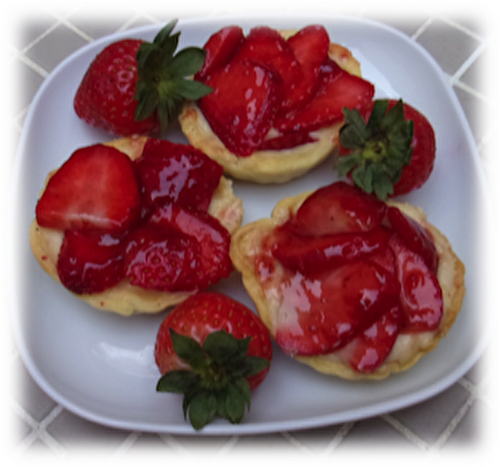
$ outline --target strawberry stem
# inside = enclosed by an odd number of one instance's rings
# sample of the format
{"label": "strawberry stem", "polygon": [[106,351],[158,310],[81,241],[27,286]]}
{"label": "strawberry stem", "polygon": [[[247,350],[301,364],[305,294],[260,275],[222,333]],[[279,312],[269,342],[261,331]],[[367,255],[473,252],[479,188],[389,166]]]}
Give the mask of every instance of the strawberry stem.
{"label": "strawberry stem", "polygon": [[173,20],[160,30],[152,42],[143,42],[137,53],[137,57],[139,79],[134,97],[138,102],[135,115],[135,120],[140,121],[156,113],[160,124],[160,131],[164,133],[169,123],[173,121],[179,114],[185,99],[197,100],[211,92],[213,90],[204,84],[189,77],[198,72],[204,64],[206,52],[204,49],[196,47],[187,47],[174,55],[178,45],[180,33],[171,34],[178,20]]}
{"label": "strawberry stem", "polygon": [[380,199],[384,200],[394,192],[394,184],[398,182],[401,177],[403,168],[410,163],[413,151],[412,145],[413,135],[413,120],[405,120],[403,100],[399,100],[396,105],[388,110],[389,100],[375,100],[371,114],[367,123],[357,109],[352,110],[347,108],[343,110],[345,122],[339,133],[340,146],[349,150],[349,153],[338,158],[336,162],[336,168],[340,176],[350,174],[355,184],[368,194],[375,193]]}
{"label": "strawberry stem", "polygon": [[231,423],[238,423],[242,420],[246,408],[250,409],[250,388],[247,378],[255,375],[269,366],[270,362],[266,359],[247,355],[250,338],[238,339],[224,331],[216,331],[208,335],[202,345],[192,338],[178,333],[170,328],[170,334],[174,349],[178,356],[191,366],[190,370],[175,370],[165,373],[158,382],[156,391],[184,394],[183,405],[184,415],[196,430],[200,430],[217,416],[228,419]]}

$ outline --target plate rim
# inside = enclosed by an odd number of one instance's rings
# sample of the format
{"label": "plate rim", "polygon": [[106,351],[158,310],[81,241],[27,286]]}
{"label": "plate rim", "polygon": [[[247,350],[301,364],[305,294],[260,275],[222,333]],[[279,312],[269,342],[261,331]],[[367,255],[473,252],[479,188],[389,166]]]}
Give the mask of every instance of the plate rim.
{"label": "plate rim", "polygon": [[[10,316],[13,323],[15,344],[28,371],[39,386],[60,405],[83,418],[109,427],[138,430],[148,432],[167,433],[187,435],[238,435],[270,433],[280,431],[305,429],[358,420],[416,404],[433,396],[447,389],[469,370],[483,353],[490,339],[490,332],[482,333],[482,338],[478,339],[474,350],[462,364],[456,367],[445,380],[438,380],[434,384],[409,395],[402,396],[390,402],[384,401],[359,410],[349,410],[350,415],[346,417],[344,412],[322,415],[294,421],[260,422],[243,423],[239,425],[211,425],[201,432],[195,432],[188,424],[184,425],[171,424],[164,426],[154,423],[145,422],[128,424],[87,410],[77,405],[54,388],[34,362],[22,333],[21,319]],[[123,37],[150,34],[158,30],[162,24],[152,24],[121,31],[99,38],[80,48],[61,61],[45,79],[32,100],[25,120],[14,163],[12,190],[15,194],[11,205],[9,234],[12,240],[19,222],[15,220],[14,205],[19,202],[18,196],[22,191],[19,187],[20,175],[25,157],[25,147],[29,138],[28,132],[32,125],[35,111],[46,90],[58,74],[80,56],[92,49]],[[403,40],[410,46],[418,51],[435,70],[442,81],[462,125],[465,130],[470,153],[476,166],[476,171],[479,178],[479,188],[487,194],[486,178],[472,134],[470,126],[450,84],[444,81],[444,73],[434,59],[422,46],[391,26],[366,18],[342,15],[326,15],[321,19],[321,23],[347,20],[360,24],[364,23],[385,30]],[[227,20],[249,22],[264,21],[268,22],[299,19],[303,23],[319,17],[313,15],[240,15],[228,14],[209,17],[180,18],[178,24],[179,30],[183,25],[208,24]],[[18,285],[15,280],[20,274],[9,275],[9,310],[14,316],[19,301],[16,293]],[[16,249],[9,249],[9,266],[15,265]],[[485,200],[491,205],[489,196],[484,196]],[[486,218],[491,219],[489,208]]]}

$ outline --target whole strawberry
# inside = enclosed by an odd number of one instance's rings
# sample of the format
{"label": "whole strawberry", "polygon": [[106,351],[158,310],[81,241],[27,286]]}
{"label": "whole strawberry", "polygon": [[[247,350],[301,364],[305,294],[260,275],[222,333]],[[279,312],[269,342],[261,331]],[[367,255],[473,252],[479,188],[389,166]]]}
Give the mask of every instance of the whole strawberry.
{"label": "whole strawberry", "polygon": [[162,376],[157,385],[157,391],[184,394],[183,408],[185,417],[189,415],[189,419],[194,429],[201,429],[216,416],[226,418],[232,423],[239,423],[243,418],[246,406],[250,406],[251,391],[261,384],[268,372],[272,356],[272,345],[268,331],[258,316],[245,306],[229,297],[215,292],[204,292],[190,297],[175,308],[163,321],[158,332],[155,349],[155,359]]}
{"label": "whole strawberry", "polygon": [[340,145],[336,168],[341,176],[349,175],[357,186],[368,193],[373,193],[383,201],[388,197],[406,194],[422,186],[428,179],[433,169],[436,155],[436,141],[433,127],[424,115],[402,100],[388,99],[378,99],[361,111],[344,109],[345,124],[340,131],[339,139]]}
{"label": "whole strawberry", "polygon": [[90,125],[101,128],[116,135],[150,134],[159,130],[163,132],[171,121],[176,118],[185,99],[200,99],[212,90],[200,82],[185,78],[196,73],[202,67],[205,57],[205,50],[195,47],[188,47],[174,54],[178,44],[180,33],[171,34],[176,22],[175,20],[166,25],[157,35],[152,43],[137,39],[123,39],[109,45],[99,53],[89,67],[75,95],[74,108],[78,116]]}

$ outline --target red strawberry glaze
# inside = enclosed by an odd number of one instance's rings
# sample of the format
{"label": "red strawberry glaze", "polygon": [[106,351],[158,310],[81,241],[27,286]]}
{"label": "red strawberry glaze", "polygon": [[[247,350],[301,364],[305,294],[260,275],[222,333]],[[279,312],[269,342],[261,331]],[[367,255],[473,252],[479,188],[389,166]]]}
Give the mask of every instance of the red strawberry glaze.
{"label": "red strawberry glaze", "polygon": [[[407,241],[416,238],[432,241],[430,234],[395,207],[381,210],[377,199],[370,204],[365,194],[341,181],[313,192],[287,222],[277,227],[262,240],[261,253],[255,260],[255,272],[267,294],[280,298],[275,326],[275,340],[288,355],[309,356],[337,353],[356,371],[366,374],[375,371],[390,354],[398,335],[435,331],[439,326],[443,311],[442,291],[434,270],[425,259],[427,252],[422,241]],[[345,221],[354,206],[363,207],[362,223]],[[308,219],[308,224],[296,221],[302,216]],[[397,218],[400,222],[393,226],[389,218]],[[333,219],[337,219],[341,228],[337,231]],[[437,254],[430,264],[437,267]],[[328,211],[325,206],[334,205],[334,211]],[[401,225],[413,229],[411,235]],[[321,225],[321,211],[324,219],[323,229]],[[314,228],[298,228],[314,224]],[[352,202],[357,194],[359,203]],[[351,203],[340,203],[347,198]]]}
{"label": "red strawberry glaze", "polygon": [[57,263],[57,272],[62,284],[77,295],[103,292],[124,280],[138,287],[162,291],[192,291],[201,290],[228,275],[232,270],[229,254],[230,234],[224,226],[206,211],[222,176],[222,167],[191,146],[149,138],[140,157],[133,162],[123,153],[112,147],[96,145],[76,151],[50,180],[37,205],[36,212],[38,225],[65,232]]}
{"label": "red strawberry glaze", "polygon": [[214,191],[219,183],[222,176],[223,168],[202,152],[189,145],[173,143],[167,140],[154,139],[150,138],[146,142],[141,157],[134,162],[137,176],[140,184],[143,210],[151,212],[157,208],[169,203],[174,203],[184,206],[195,207],[203,211],[207,210],[212,196],[206,196]]}
{"label": "red strawberry glaze", "polygon": [[[261,26],[251,29],[245,38],[240,28],[233,26],[222,29],[211,36],[204,47],[208,54],[204,67],[197,77],[215,90],[199,101],[199,107],[212,129],[229,151],[238,156],[245,157],[259,150],[284,150],[314,142],[315,137],[309,133],[343,121],[343,108],[363,108],[373,100],[374,86],[369,82],[343,70],[328,57],[330,39],[324,26],[312,25],[302,29],[286,40],[277,30]],[[279,134],[272,138],[266,138],[272,128]]]}

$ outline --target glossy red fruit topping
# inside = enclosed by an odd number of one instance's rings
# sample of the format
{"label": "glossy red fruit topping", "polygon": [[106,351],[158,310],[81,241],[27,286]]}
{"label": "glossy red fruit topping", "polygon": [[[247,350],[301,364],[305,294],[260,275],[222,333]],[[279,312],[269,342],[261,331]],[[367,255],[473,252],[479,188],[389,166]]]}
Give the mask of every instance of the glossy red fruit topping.
{"label": "glossy red fruit topping", "polygon": [[141,157],[135,161],[135,167],[141,189],[143,208],[149,212],[168,203],[176,203],[181,205],[194,207],[206,211],[210,203],[213,193],[219,184],[223,172],[223,168],[203,153],[191,146],[182,144],[176,144],[166,140],[148,139],[144,147]]}
{"label": "glossy red fruit topping", "polygon": [[71,156],[50,179],[36,207],[36,215],[39,226],[61,230],[97,229],[110,232],[125,232],[138,218],[140,207],[140,196],[133,165],[128,156],[114,148],[99,144],[76,150]]}
{"label": "glossy red fruit topping", "polygon": [[438,256],[437,251],[430,233],[414,220],[405,215],[398,209],[394,207],[388,207],[387,212],[387,217],[392,227],[399,235],[410,249],[422,257],[432,272],[436,272],[438,265]]}
{"label": "glossy red fruit topping", "polygon": [[302,72],[298,61],[288,43],[279,32],[268,27],[257,27],[252,29],[234,57],[232,61],[244,61],[258,64],[264,67],[269,67],[277,72],[281,80],[281,85],[283,92],[283,101],[279,103],[285,109],[293,108],[301,102],[296,97],[300,97],[295,91],[296,84],[302,79]]}
{"label": "glossy red fruit topping", "polygon": [[396,207],[387,205],[376,198],[344,182],[338,182],[314,191],[303,203],[289,221],[278,227],[261,243],[265,254],[256,261],[256,272],[264,285],[277,271],[272,259],[276,259],[284,269],[278,292],[280,296],[280,307],[277,320],[276,341],[289,354],[306,355],[318,355],[337,351],[358,372],[370,373],[382,364],[390,353],[398,334],[434,331],[439,327],[443,312],[442,290],[436,275],[439,260],[430,234],[419,224],[405,215]]}
{"label": "glossy red fruit topping", "polygon": [[405,317],[399,306],[396,305],[385,313],[361,334],[351,341],[342,353],[346,353],[350,365],[357,371],[361,373],[371,373],[379,367],[389,355],[392,349],[401,329],[404,325]]}
{"label": "glossy red fruit topping", "polygon": [[[281,291],[283,298],[278,320],[278,326],[275,338],[277,343],[287,354],[309,356],[330,353],[346,345],[351,339],[374,323],[385,311],[393,306],[397,298],[398,289],[395,280],[377,265],[366,260],[355,260],[326,272],[304,276],[299,273],[292,276],[290,280],[282,284]],[[297,296],[301,297],[297,304]]]}
{"label": "glossy red fruit topping", "polygon": [[369,231],[379,226],[384,218],[386,205],[374,197],[363,193],[358,189],[345,182],[337,182],[321,188],[312,193],[302,204],[295,215],[289,222],[287,228],[304,236],[316,236]]}
{"label": "glossy red fruit topping", "polygon": [[213,92],[200,100],[199,105],[211,127],[227,148],[233,152],[242,156],[247,156],[253,153],[255,149],[259,147],[272,125],[281,98],[279,82],[274,71],[260,65],[239,61],[231,63],[209,75],[204,82],[213,89]]}
{"label": "glossy red fruit topping", "polygon": [[231,239],[229,232],[223,227],[217,219],[204,212],[172,204],[165,206],[154,213],[150,219],[150,223],[154,224],[161,228],[175,231],[193,237],[200,246],[199,260],[200,266],[196,271],[196,281],[198,288],[203,289],[229,275],[233,270],[229,255],[229,250]]}
{"label": "glossy red fruit topping", "polygon": [[124,278],[122,259],[123,248],[121,239],[111,235],[94,232],[83,232],[67,230],[65,234],[58,258],[57,265],[58,274],[62,284],[73,293],[80,294],[90,294],[100,292],[115,285]]}
{"label": "glossy red fruit topping", "polygon": [[373,84],[355,75],[350,74],[342,69],[334,62],[329,60],[327,65],[323,66],[320,77],[319,87],[313,97],[304,106],[277,119],[274,126],[282,133],[298,131],[312,131],[344,121],[343,108],[355,109],[362,108],[373,99],[375,91]]}
{"label": "glossy red fruit topping", "polygon": [[225,66],[229,62],[244,39],[244,35],[242,29],[237,26],[229,26],[222,29],[210,37],[204,47],[206,54],[204,64],[200,71],[194,77],[201,80],[217,69]]}
{"label": "glossy red fruit topping", "polygon": [[282,150],[294,148],[294,147],[318,141],[314,138],[307,132],[297,132],[295,133],[289,133],[277,136],[271,138],[267,138],[259,145],[258,150]]}
{"label": "glossy red fruit topping", "polygon": [[287,42],[300,67],[301,73],[300,80],[295,83],[290,100],[293,104],[292,108],[307,102],[316,92],[320,83],[320,74],[321,68],[328,58],[328,51],[330,43],[329,35],[323,26],[315,25],[311,25],[302,29],[288,39]]}
{"label": "glossy red fruit topping", "polygon": [[410,249],[396,236],[391,239],[390,245],[396,255],[396,268],[401,290],[400,295],[400,303],[406,317],[407,323],[403,331],[407,333],[420,332],[437,329],[443,314],[443,301],[442,290],[436,276],[428,267],[422,257]]}
{"label": "glossy red fruit topping", "polygon": [[300,271],[306,274],[338,266],[350,261],[371,255],[378,250],[386,246],[390,234],[386,229],[378,228],[371,231],[357,234],[345,233],[315,237],[306,237],[297,235],[290,232],[286,229],[275,231],[275,244],[272,254],[281,264],[288,268]]}
{"label": "glossy red fruit topping", "polygon": [[126,277],[133,286],[163,291],[191,291],[200,290],[227,276],[233,270],[229,257],[230,233],[207,210],[222,176],[222,167],[190,146],[149,138],[145,144],[142,155],[133,163],[122,151],[103,145],[97,145],[77,150],[51,178],[35,209],[39,226],[64,231],[65,235],[58,262],[58,270],[61,281],[67,288],[78,294],[102,292]]}
{"label": "glossy red fruit topping", "polygon": [[197,288],[197,279],[200,268],[200,247],[194,238],[176,231],[171,231],[149,225],[134,231],[128,240],[125,252],[124,263],[125,274],[131,284],[147,289],[167,291],[191,291]]}

